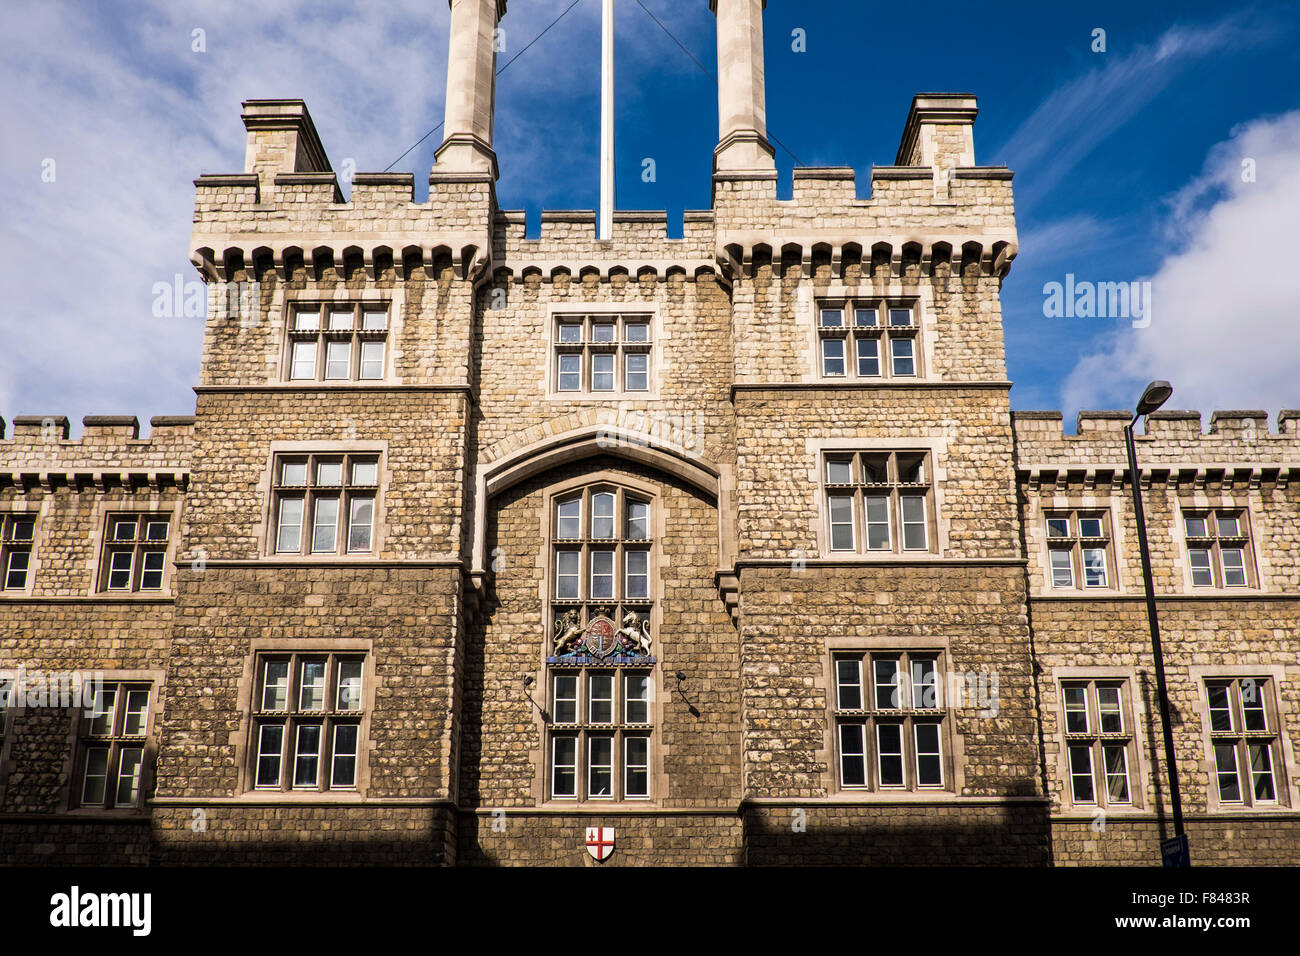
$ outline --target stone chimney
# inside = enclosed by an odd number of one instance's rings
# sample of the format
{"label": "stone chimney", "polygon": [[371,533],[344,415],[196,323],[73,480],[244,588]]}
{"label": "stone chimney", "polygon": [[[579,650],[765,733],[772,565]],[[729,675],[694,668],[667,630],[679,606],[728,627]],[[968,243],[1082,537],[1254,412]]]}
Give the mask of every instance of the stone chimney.
{"label": "stone chimney", "polygon": [[244,172],[258,174],[261,194],[267,196],[273,192],[275,175],[283,173],[328,173],[331,167],[304,101],[300,99],[255,99],[242,102],[242,117],[247,133]]}
{"label": "stone chimney", "polygon": [[498,177],[497,159],[492,147],[496,65],[497,25],[506,12],[507,0],[451,0],[450,34],[445,105],[444,139],[435,154],[433,175]]}
{"label": "stone chimney", "polygon": [[767,0],[710,0],[710,8],[716,15],[717,31],[719,142],[714,154],[714,172],[775,173],[774,151],[766,136],[765,90],[762,17]]}

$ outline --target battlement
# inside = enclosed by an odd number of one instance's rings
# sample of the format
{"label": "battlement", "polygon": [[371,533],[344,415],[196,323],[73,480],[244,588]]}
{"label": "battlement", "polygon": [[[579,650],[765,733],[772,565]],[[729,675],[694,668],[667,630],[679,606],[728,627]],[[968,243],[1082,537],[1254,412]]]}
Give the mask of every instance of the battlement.
{"label": "battlement", "polygon": [[81,438],[70,439],[70,422],[66,416],[15,416],[12,435],[8,435],[0,418],[0,475],[15,483],[36,482],[47,485],[85,481],[99,483],[114,475],[120,480],[155,485],[184,483],[188,477],[195,426],[194,416],[156,416],[150,419],[151,431],[149,438],[139,438],[139,420],[133,416],[86,416],[82,421]]}
{"label": "battlement", "polygon": [[[1266,412],[1254,410],[1223,410],[1211,414],[1208,431],[1202,432],[1201,413],[1194,411],[1161,411],[1148,416],[1145,433],[1134,434],[1143,465],[1175,469],[1186,468],[1231,469],[1245,465],[1280,466],[1292,470],[1300,469],[1300,410],[1282,410],[1276,418],[1276,431],[1270,431]],[[1065,434],[1062,413],[1053,411],[1012,412],[1018,470],[1025,473],[1061,468],[1110,468],[1124,470],[1126,459],[1124,429],[1133,416],[1130,412],[1086,410],[1077,415],[1077,434]]]}

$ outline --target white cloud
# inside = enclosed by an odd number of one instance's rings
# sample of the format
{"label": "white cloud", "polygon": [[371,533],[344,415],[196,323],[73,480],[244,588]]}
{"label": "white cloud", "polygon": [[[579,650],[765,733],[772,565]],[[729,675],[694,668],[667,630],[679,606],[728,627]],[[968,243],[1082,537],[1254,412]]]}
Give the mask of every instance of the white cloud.
{"label": "white cloud", "polygon": [[[1122,328],[1111,335],[1102,350],[1080,359],[1062,388],[1066,409],[1131,406],[1144,382],[1156,378],[1171,380],[1176,390],[1171,407],[1199,409],[1205,414],[1214,409],[1262,408],[1271,411],[1300,405],[1300,307],[1287,261],[1300,217],[1300,110],[1256,120],[1234,129],[1229,139],[1210,150],[1202,174],[1172,197],[1167,232],[1174,247],[1152,275],[1153,323],[1146,329]],[[1243,181],[1243,160],[1254,160],[1255,182]]]}

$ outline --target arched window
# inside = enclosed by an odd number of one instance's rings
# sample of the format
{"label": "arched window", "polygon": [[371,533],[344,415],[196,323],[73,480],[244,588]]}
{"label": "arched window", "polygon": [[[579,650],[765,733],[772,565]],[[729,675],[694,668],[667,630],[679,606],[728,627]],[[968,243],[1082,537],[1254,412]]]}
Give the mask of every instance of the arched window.
{"label": "arched window", "polygon": [[554,800],[642,800],[651,798],[652,679],[655,659],[652,655],[651,631],[656,592],[652,533],[653,497],[602,481],[551,498],[549,554],[549,632],[547,640],[548,723],[547,730],[547,797]]}

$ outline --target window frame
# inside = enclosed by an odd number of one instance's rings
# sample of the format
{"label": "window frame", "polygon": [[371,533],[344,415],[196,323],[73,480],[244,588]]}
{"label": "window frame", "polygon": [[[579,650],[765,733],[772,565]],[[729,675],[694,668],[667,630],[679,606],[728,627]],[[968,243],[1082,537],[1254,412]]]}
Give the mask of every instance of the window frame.
{"label": "window frame", "polygon": [[[658,379],[660,339],[658,308],[654,303],[630,303],[604,306],[589,303],[581,307],[551,307],[548,314],[548,334],[545,393],[550,400],[656,399],[660,396]],[[563,388],[564,380],[575,372],[562,370],[562,356],[577,356],[577,388]],[[645,355],[645,371],[631,371],[629,356]],[[611,357],[610,371],[597,372],[595,368],[597,357]],[[564,340],[560,329],[576,326],[580,329],[578,339]],[[613,325],[613,338],[597,339],[595,329]],[[596,374],[611,376],[609,389],[596,389]],[[628,328],[642,325],[646,328],[644,340],[630,337]],[[646,385],[644,389],[629,387],[629,378],[644,375]]]}
{"label": "window frame", "polygon": [[[378,448],[357,448],[335,449],[314,447],[302,450],[278,449],[272,453],[267,484],[267,507],[265,527],[265,556],[272,559],[320,561],[341,560],[374,560],[382,551],[380,514],[383,497],[385,451]],[[315,549],[319,501],[337,500],[332,549]],[[286,501],[302,501],[296,549],[280,549],[282,529],[295,526],[282,523]],[[352,529],[363,525],[356,520],[355,503],[370,501],[370,519],[368,523],[369,547],[364,550],[352,549],[351,544]],[[320,484],[320,465],[340,464],[340,483]],[[355,465],[373,465],[375,483],[356,482],[353,478]],[[304,484],[294,484],[285,482],[285,465],[304,466]]]}
{"label": "window frame", "polygon": [[[1293,785],[1288,769],[1289,747],[1285,732],[1285,715],[1281,708],[1277,690],[1278,675],[1268,668],[1236,673],[1194,673],[1204,703],[1200,710],[1203,732],[1208,804],[1212,812],[1289,810],[1294,800]],[[1269,753],[1273,799],[1260,799],[1255,796],[1255,775],[1252,765],[1252,747],[1264,745]],[[1220,746],[1231,746],[1234,756],[1234,771],[1239,797],[1235,800],[1225,799],[1222,794],[1221,770],[1218,761]],[[1261,698],[1265,726],[1261,730],[1248,727],[1245,718],[1245,687],[1251,681]],[[1222,731],[1214,728],[1211,689],[1220,686],[1227,689],[1230,728]]]}
{"label": "window frame", "polygon": [[[1059,592],[1084,593],[1096,592],[1113,593],[1119,589],[1114,523],[1110,507],[1106,504],[1057,506],[1044,504],[1041,509],[1041,527],[1046,559],[1043,566],[1047,593]],[[1100,550],[1103,555],[1103,581],[1099,584],[1089,584],[1088,579],[1087,553]],[[1057,584],[1056,573],[1058,569],[1055,563],[1057,554],[1067,554],[1071,579],[1069,585]],[[1083,521],[1096,520],[1100,522],[1100,535],[1083,535]],[[1053,534],[1052,522],[1066,521],[1067,534]]]}
{"label": "window frame", "polygon": [[[1056,673],[1055,678],[1058,701],[1056,716],[1059,748],[1060,788],[1059,798],[1063,808],[1087,813],[1141,811],[1144,804],[1144,777],[1135,708],[1132,696],[1134,684],[1129,674],[1098,673],[1082,668],[1076,673]],[[1125,772],[1128,800],[1113,800],[1110,795],[1107,753],[1120,747],[1124,755]],[[1074,786],[1075,779],[1074,753],[1085,749],[1089,757],[1089,771],[1093,800],[1083,800],[1076,796]],[[1121,721],[1119,730],[1107,730],[1102,716],[1101,691],[1112,689],[1118,692],[1116,711]],[[1086,727],[1081,730],[1071,730],[1068,714],[1081,712],[1070,707],[1069,689],[1083,689]]]}
{"label": "window frame", "polygon": [[[78,705],[73,738],[72,770],[66,788],[67,808],[69,812],[102,815],[138,815],[146,812],[146,799],[153,786],[156,755],[154,736],[155,722],[160,711],[160,681],[154,675],[120,674],[103,674],[103,684],[96,687],[91,712]],[[102,801],[87,801],[87,789],[91,753],[105,752]],[[126,753],[139,751],[134,800],[124,804],[118,800]],[[147,695],[141,732],[137,734],[126,733],[131,697],[139,692]],[[107,727],[102,731],[95,726],[102,692],[112,692],[113,699]]]}
{"label": "window frame", "polygon": [[[1185,558],[1184,571],[1188,588],[1194,592],[1207,591],[1237,592],[1259,589],[1258,566],[1255,559],[1249,508],[1243,504],[1180,504],[1178,511],[1178,527],[1181,532]],[[1241,551],[1243,582],[1238,584],[1227,582],[1227,566],[1223,556],[1226,551]],[[1206,552],[1210,582],[1196,583],[1198,568],[1193,559],[1193,554]],[[1221,534],[1220,521],[1225,518],[1235,519],[1237,534]],[[1191,520],[1204,520],[1206,533],[1202,535],[1190,535],[1188,525]]]}
{"label": "window frame", "polygon": [[[826,557],[851,557],[855,559],[906,558],[918,556],[933,556],[940,553],[938,504],[938,483],[935,476],[935,452],[928,448],[824,448],[817,457],[818,466],[821,554]],[[851,499],[852,548],[835,547],[835,529],[844,527],[844,521],[833,521],[832,501],[844,498]],[[908,547],[908,528],[916,528],[916,522],[907,520],[907,500],[920,498],[923,503],[923,547]],[[885,527],[888,534],[886,547],[873,547],[872,531],[883,523],[873,517],[873,503],[883,498],[886,502]],[[830,481],[830,465],[849,463],[849,482]],[[920,481],[902,481],[903,462],[920,467]],[[883,465],[883,473],[870,474],[867,469],[868,460],[875,466]]]}
{"label": "window frame", "polygon": [[[926,374],[923,362],[921,297],[913,295],[857,296],[848,294],[824,296],[814,300],[812,316],[812,332],[815,340],[813,377],[822,382],[905,382],[925,380]],[[910,342],[913,372],[899,372],[895,344],[900,341]],[[863,374],[860,342],[874,342],[876,372]],[[827,341],[838,342],[843,371],[838,373],[827,372]],[[875,312],[875,324],[858,325],[858,312]],[[892,324],[893,313],[904,311],[910,314],[909,325]],[[825,313],[840,312],[840,324],[826,325]]]}
{"label": "window frame", "polygon": [[[11,510],[0,513],[0,595],[18,596],[32,593],[36,566],[35,561],[40,522],[40,511]],[[25,555],[25,563],[22,573],[22,582],[19,586],[11,587],[13,557],[18,554]],[[17,537],[16,526],[31,521],[31,536],[26,538]]]}
{"label": "window frame", "polygon": [[[340,385],[388,382],[392,380],[392,355],[391,340],[397,303],[395,299],[350,298],[336,301],[312,299],[296,300],[287,304],[281,374],[281,381],[288,385],[321,384],[336,384]],[[329,376],[329,345],[345,344],[348,349],[348,368],[345,376]],[[363,377],[366,346],[379,343],[383,350],[379,377]],[[313,344],[312,376],[295,376],[297,346]],[[352,312],[351,326],[347,330],[332,328],[331,313]],[[316,328],[298,329],[298,315],[313,313],[317,316]],[[366,315],[381,312],[386,316],[382,329],[366,327]]]}
{"label": "window frame", "polygon": [[[179,538],[179,511],[160,508],[134,509],[108,506],[104,509],[101,524],[100,550],[97,567],[96,593],[107,596],[134,597],[168,596],[171,592],[171,580],[176,542]],[[113,576],[116,572],[117,556],[129,555],[128,578],[126,587],[113,587]],[[161,555],[157,587],[144,587],[145,575],[150,572],[148,558]],[[130,539],[118,537],[116,525],[132,521],[136,527]],[[151,525],[166,522],[165,538],[149,538]]]}

